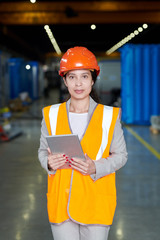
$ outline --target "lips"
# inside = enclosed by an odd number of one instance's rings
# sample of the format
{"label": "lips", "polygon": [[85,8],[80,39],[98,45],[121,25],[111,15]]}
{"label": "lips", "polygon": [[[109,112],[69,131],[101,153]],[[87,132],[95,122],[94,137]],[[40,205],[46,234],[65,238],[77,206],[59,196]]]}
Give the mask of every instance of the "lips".
{"label": "lips", "polygon": [[75,90],[76,93],[79,94],[83,93],[83,90]]}

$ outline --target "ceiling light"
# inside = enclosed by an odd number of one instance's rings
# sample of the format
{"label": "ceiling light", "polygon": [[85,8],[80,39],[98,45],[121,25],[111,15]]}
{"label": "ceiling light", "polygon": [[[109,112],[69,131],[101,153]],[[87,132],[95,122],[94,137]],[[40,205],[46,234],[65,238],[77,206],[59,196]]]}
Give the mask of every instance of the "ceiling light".
{"label": "ceiling light", "polygon": [[144,31],[142,30],[148,28],[148,25],[147,24],[143,24],[143,26],[138,28],[138,30],[136,30],[128,35],[128,36],[123,39],[108,50],[106,52],[107,55],[109,55],[115,51],[127,42],[129,41],[134,37],[140,33]]}
{"label": "ceiling light", "polygon": [[92,24],[91,27],[92,30],[95,30],[96,29],[96,25],[94,24]]}
{"label": "ceiling light", "polygon": [[136,34],[132,33],[130,35],[131,38],[135,37],[135,35]]}
{"label": "ceiling light", "polygon": [[139,32],[142,32],[143,30],[142,26],[141,28],[140,26],[138,29]]}
{"label": "ceiling light", "polygon": [[52,32],[49,26],[47,25],[45,25],[44,28],[45,29],[48,36],[57,54],[60,55],[61,53],[61,51],[56,41],[55,37],[54,37]]}
{"label": "ceiling light", "polygon": [[28,63],[25,68],[26,68],[28,71],[31,67]]}
{"label": "ceiling light", "polygon": [[138,30],[135,30],[134,33],[136,35],[140,34],[139,33]]}
{"label": "ceiling light", "polygon": [[31,3],[35,3],[37,1],[35,0],[30,0]]}
{"label": "ceiling light", "polygon": [[149,27],[148,26],[147,24],[143,24],[143,28],[145,29]]}

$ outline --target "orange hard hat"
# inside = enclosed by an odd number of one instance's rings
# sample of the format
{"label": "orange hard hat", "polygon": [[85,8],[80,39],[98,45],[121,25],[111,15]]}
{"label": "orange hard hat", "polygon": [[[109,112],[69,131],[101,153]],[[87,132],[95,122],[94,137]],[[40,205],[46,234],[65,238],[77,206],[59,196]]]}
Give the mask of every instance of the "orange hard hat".
{"label": "orange hard hat", "polygon": [[96,70],[97,77],[100,71],[95,55],[85,47],[75,47],[67,50],[67,51],[63,56],[60,62],[60,66],[59,75],[63,77],[65,74],[67,72],[71,70],[86,69]]}

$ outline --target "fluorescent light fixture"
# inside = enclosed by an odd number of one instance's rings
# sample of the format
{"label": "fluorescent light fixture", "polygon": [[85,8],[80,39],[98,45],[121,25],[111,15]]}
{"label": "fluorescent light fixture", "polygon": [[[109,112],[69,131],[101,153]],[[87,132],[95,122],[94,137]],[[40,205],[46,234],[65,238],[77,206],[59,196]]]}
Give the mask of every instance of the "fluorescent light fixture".
{"label": "fluorescent light fixture", "polygon": [[35,0],[30,0],[31,3],[35,3],[37,1]]}
{"label": "fluorescent light fixture", "polygon": [[44,28],[45,29],[48,36],[55,50],[58,55],[62,55],[60,54],[62,53],[59,47],[53,34],[49,26],[47,25],[45,25]]}
{"label": "fluorescent light fixture", "polygon": [[115,51],[127,42],[131,40],[131,39],[135,37],[142,32],[143,32],[143,30],[148,28],[148,25],[144,23],[142,27],[138,27],[138,29],[131,33],[126,37],[112,47],[108,50],[106,52],[107,55],[109,55]]}

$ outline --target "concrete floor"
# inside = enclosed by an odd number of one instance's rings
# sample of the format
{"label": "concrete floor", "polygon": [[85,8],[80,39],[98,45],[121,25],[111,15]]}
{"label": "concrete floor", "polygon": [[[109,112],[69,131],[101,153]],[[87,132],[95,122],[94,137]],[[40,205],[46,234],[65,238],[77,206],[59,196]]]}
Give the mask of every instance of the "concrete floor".
{"label": "concrete floor", "polygon": [[[39,146],[41,110],[43,106],[54,103],[56,103],[58,97],[56,90],[47,101],[41,100],[34,102],[28,112],[21,115],[12,122],[13,126],[22,130],[23,134],[9,142],[0,143],[0,157],[1,161],[0,174],[0,239],[5,240],[52,240],[52,237],[47,215],[46,206],[47,175],[40,165],[37,156],[37,151]],[[129,155],[128,164],[117,172],[117,183],[118,203],[113,225],[112,225],[109,236],[109,240],[156,240],[160,239],[160,146],[160,135],[152,135],[149,130],[149,127],[144,127],[134,126],[129,128],[123,127]]]}

